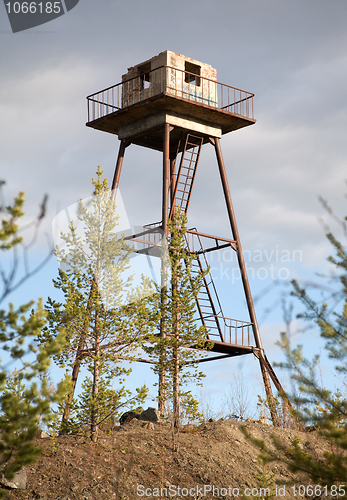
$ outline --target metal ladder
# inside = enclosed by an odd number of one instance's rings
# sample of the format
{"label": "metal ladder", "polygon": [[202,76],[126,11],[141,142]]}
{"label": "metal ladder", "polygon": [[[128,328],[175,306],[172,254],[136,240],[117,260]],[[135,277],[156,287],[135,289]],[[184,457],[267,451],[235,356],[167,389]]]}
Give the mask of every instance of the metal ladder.
{"label": "metal ladder", "polygon": [[197,165],[199,160],[201,148],[204,138],[195,136],[191,134],[187,134],[176,179],[172,200],[175,200],[171,207],[169,216],[170,220],[173,216],[175,209],[180,208],[182,212],[187,212],[192,190],[193,185],[196,173]]}
{"label": "metal ladder", "polygon": [[[205,275],[202,281],[202,285],[196,297],[196,302],[199,315],[202,323],[208,329],[208,338],[217,341],[224,342],[223,329],[222,327],[225,322],[224,316],[215,285],[211,273],[208,271]],[[200,237],[196,235],[200,246],[199,251],[190,252],[188,239],[186,236],[187,251],[196,256],[191,266],[190,275],[192,279],[202,272],[205,274],[209,266],[204,251]]]}
{"label": "metal ladder", "polygon": [[[188,133],[185,140],[172,198],[174,201],[170,209],[169,218],[172,219],[175,210],[179,209],[183,212],[187,213],[201,149],[203,142],[203,138]],[[208,337],[214,340],[224,342],[222,325],[224,317],[221,306],[213,280],[210,271],[203,277],[201,289],[196,297],[196,302],[199,315],[202,323],[208,329]],[[202,272],[205,273],[208,268],[208,263],[204,251],[200,237],[196,234],[199,244],[199,251],[191,252],[189,248],[189,242],[186,236],[186,245],[189,253],[194,253],[196,257],[191,265],[190,278],[192,279]],[[218,305],[216,310],[215,303]]]}

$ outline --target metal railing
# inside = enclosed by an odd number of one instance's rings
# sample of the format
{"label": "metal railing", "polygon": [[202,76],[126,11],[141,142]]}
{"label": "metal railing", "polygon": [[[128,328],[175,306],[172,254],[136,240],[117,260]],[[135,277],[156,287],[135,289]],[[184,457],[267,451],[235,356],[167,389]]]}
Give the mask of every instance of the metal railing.
{"label": "metal railing", "polygon": [[[209,295],[214,304],[215,311],[220,311],[216,314],[212,313],[208,315],[204,315],[203,319],[206,324],[208,331],[208,339],[217,341],[220,340],[220,333],[222,333],[222,339],[224,343],[247,347],[252,345],[253,335],[252,323],[248,321],[238,320],[225,317],[223,312],[221,303],[214,282],[212,274],[208,271],[208,280],[205,285],[209,290]],[[185,234],[185,238],[188,250],[192,253],[194,246],[194,239],[197,244],[197,253],[201,258],[203,269],[206,271],[209,267],[200,235],[197,231],[195,227]],[[214,321],[213,327],[207,322]],[[199,294],[196,299],[199,303]],[[222,330],[219,334],[219,328]]]}
{"label": "metal railing", "polygon": [[126,234],[125,240],[133,243],[133,251],[143,253],[146,251],[150,251],[153,247],[162,248],[161,251],[165,253],[165,247],[164,234],[161,226],[161,222],[150,224],[143,226],[134,226],[134,233]]}
{"label": "metal railing", "polygon": [[221,317],[220,323],[224,325],[224,342],[230,344],[249,347],[254,344],[254,340],[252,327],[252,323],[250,322],[223,317]]}
{"label": "metal railing", "polygon": [[[216,314],[211,313],[203,316],[208,332],[208,338],[212,341],[222,341],[216,327],[217,321],[221,328],[223,337],[223,343],[246,347],[254,346],[254,339],[252,326],[252,322],[225,317],[223,313],[221,304],[211,275],[209,273],[209,288],[211,295],[211,299],[214,301],[218,311]],[[150,250],[151,247],[160,245],[163,241],[162,221],[136,228],[143,230],[135,235],[126,237],[125,240],[133,240],[136,244],[138,250]],[[199,234],[194,234],[195,228],[185,235],[187,246],[187,251],[193,251],[189,244],[193,244],[194,239],[198,249],[203,249],[202,243]],[[208,269],[208,263],[202,251],[204,262],[204,269]],[[214,321],[214,326],[209,325],[209,321]]]}
{"label": "metal railing", "polygon": [[167,95],[186,100],[197,104],[242,117],[254,119],[254,109],[253,104],[254,94],[192,73],[168,66],[163,66],[148,72],[124,81],[87,97],[88,105],[88,122],[92,121],[151,98],[161,95]]}

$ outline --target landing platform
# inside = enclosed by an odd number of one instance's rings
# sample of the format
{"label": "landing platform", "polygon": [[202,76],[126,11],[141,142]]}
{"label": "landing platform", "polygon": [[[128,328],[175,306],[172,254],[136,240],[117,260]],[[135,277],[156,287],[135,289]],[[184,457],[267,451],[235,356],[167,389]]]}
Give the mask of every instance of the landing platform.
{"label": "landing platform", "polygon": [[128,79],[128,75],[123,75],[123,81],[87,97],[88,105],[88,116],[87,127],[118,135],[119,139],[124,139],[138,145],[162,151],[163,147],[162,128],[164,124],[169,124],[173,127],[170,139],[173,154],[177,153],[177,147],[181,133],[192,133],[204,138],[205,143],[212,137],[218,138],[227,133],[254,124],[254,94],[219,82],[215,79],[199,76],[180,69],[165,65],[138,75]]}
{"label": "landing platform", "polygon": [[213,347],[209,352],[225,354],[232,356],[238,356],[248,354],[252,354],[255,347],[249,346],[230,344],[223,342],[218,341],[206,340],[206,344],[213,343]]}
{"label": "landing platform", "polygon": [[162,127],[165,123],[171,124],[174,128],[171,134],[170,139],[172,149],[176,151],[181,132],[189,130],[204,137],[204,143],[208,142],[210,136],[217,137],[235,130],[254,124],[257,120],[224,110],[163,93],[152,97],[85,123],[89,127],[106,132],[118,135],[119,139],[128,139],[134,144],[161,151],[163,150]]}

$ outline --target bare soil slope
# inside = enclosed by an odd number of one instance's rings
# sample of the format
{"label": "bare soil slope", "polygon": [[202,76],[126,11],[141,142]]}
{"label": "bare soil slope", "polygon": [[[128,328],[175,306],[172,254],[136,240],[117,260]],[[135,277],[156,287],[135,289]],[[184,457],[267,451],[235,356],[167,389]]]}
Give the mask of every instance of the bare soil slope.
{"label": "bare soil slope", "polygon": [[[43,447],[43,452],[37,463],[27,468],[28,482],[26,490],[13,490],[9,492],[8,499],[69,500],[135,500],[141,498],[167,498],[212,499],[241,498],[245,488],[259,488],[259,483],[255,476],[262,470],[257,458],[259,451],[242,433],[239,422],[231,421],[211,422],[198,427],[188,426],[183,428],[180,437],[180,452],[173,452],[171,430],[166,425],[149,423],[134,420],[115,429],[109,434],[103,433],[95,445],[86,437],[65,435],[54,439],[41,439],[39,444]],[[264,424],[247,422],[246,427],[256,437],[271,445],[270,434],[275,433],[287,444],[296,433],[303,447],[312,452],[320,454],[328,448],[315,433],[304,433],[272,427]],[[267,469],[274,474],[274,483],[278,488],[276,498],[313,498],[303,488],[294,495],[290,486],[280,489],[280,483],[294,478],[281,463],[270,463]],[[302,477],[299,483],[306,486],[310,483]]]}

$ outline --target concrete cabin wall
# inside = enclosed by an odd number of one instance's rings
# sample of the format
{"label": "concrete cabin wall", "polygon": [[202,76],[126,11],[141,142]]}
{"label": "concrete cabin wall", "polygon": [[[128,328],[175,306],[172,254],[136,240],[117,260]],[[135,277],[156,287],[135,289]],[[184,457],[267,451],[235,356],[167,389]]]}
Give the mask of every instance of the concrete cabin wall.
{"label": "concrete cabin wall", "polygon": [[[164,92],[170,95],[214,107],[218,106],[217,99],[217,87],[216,83],[217,77],[217,71],[209,65],[170,51],[165,51],[148,60],[129,68],[127,73],[122,76],[123,85],[122,92],[122,108],[126,107]],[[189,83],[189,76],[185,72],[190,70],[186,68],[186,63],[200,67],[200,73],[193,82]],[[163,68],[161,66],[170,66],[176,69]],[[152,71],[149,76],[144,76],[148,71]]]}

